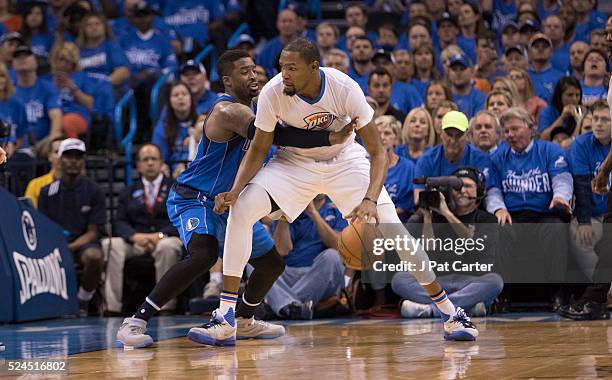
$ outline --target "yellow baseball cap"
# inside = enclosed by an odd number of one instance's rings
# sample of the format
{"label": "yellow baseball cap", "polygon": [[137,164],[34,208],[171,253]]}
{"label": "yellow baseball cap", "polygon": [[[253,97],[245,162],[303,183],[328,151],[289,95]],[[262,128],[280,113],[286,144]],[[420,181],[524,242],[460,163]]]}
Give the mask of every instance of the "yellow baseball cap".
{"label": "yellow baseball cap", "polygon": [[441,123],[441,127],[443,130],[447,128],[455,128],[465,133],[469,127],[469,123],[467,118],[465,114],[461,112],[457,111],[448,111],[444,116]]}

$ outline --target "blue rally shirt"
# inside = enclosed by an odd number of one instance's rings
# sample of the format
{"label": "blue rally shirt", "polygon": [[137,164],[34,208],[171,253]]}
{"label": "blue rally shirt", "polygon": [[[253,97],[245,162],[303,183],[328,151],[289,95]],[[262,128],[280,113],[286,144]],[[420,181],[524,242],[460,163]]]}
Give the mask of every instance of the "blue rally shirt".
{"label": "blue rally shirt", "polygon": [[123,50],[120,45],[113,41],[106,40],[95,48],[84,48],[80,50],[80,66],[83,71],[93,74],[102,79],[108,79],[114,70],[119,67],[125,67],[129,68],[130,64]]}
{"label": "blue rally shirt", "polygon": [[414,210],[413,192],[414,164],[408,159],[400,156],[399,160],[395,166],[389,168],[387,176],[384,183],[384,186],[395,205],[396,208],[400,208],[408,212],[413,212]]}
{"label": "blue rally shirt", "polygon": [[50,133],[50,119],[48,115],[49,111],[56,108],[61,108],[61,104],[59,98],[59,93],[56,87],[51,83],[39,78],[33,86],[29,87],[21,87],[16,84],[16,98],[24,105],[26,112],[29,130],[35,137],[38,140],[45,138]]}
{"label": "blue rally shirt", "polygon": [[491,175],[493,186],[501,190],[506,208],[510,212],[527,210],[545,213],[550,211],[549,206],[553,196],[553,190],[552,181],[555,176],[562,173],[570,173],[569,163],[565,152],[558,145],[548,141],[534,140],[521,154],[517,153],[512,150],[509,144],[501,144],[491,157],[492,167]]}
{"label": "blue rally shirt", "polygon": [[149,69],[159,72],[166,68],[173,70],[177,67],[177,59],[172,49],[170,40],[159,31],[154,29],[143,35],[133,28],[122,36],[119,42],[125,53],[130,64],[130,69],[132,74],[136,74],[144,70]]}
{"label": "blue rally shirt", "polygon": [[529,69],[529,75],[533,83],[536,95],[544,100],[550,104],[552,100],[552,95],[556,84],[559,79],[564,76],[563,72],[556,69],[552,66],[549,66],[548,68],[541,71],[535,71],[531,66]]}
{"label": "blue rally shirt", "polygon": [[[577,137],[570,147],[571,169],[573,175],[580,175],[594,177],[599,173],[607,155],[610,150],[610,145],[601,144],[595,137],[591,131]],[[603,195],[592,193],[591,200],[592,212],[592,216],[595,217],[603,215],[606,209],[608,198],[607,194]],[[612,175],[609,182],[609,186],[612,186]]]}
{"label": "blue rally shirt", "polygon": [[0,119],[11,128],[10,133],[7,139],[0,140],[0,144],[15,143],[17,139],[25,137],[21,148],[29,147],[29,140],[27,139],[28,129],[28,123],[27,118],[23,104],[14,97],[3,100],[0,100]]}
{"label": "blue rally shirt", "polygon": [[[78,102],[68,88],[61,88],[59,91],[59,96],[63,114],[74,113],[78,114],[86,120],[89,126],[91,120],[91,115],[89,110]],[[72,80],[82,92],[95,98],[97,90],[97,84],[94,79],[88,77],[86,73],[82,71],[77,71],[69,76]]]}
{"label": "blue rally shirt", "polygon": [[482,92],[476,88],[472,88],[470,92],[466,95],[457,95],[453,94],[453,101],[458,105],[458,110],[466,115],[469,120],[474,116],[480,111],[484,109],[487,96]]}

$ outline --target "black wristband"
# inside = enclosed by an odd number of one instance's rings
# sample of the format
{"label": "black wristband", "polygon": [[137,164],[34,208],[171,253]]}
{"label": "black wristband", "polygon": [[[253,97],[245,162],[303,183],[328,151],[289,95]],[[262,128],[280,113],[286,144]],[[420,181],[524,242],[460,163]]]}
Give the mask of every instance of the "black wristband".
{"label": "black wristband", "polygon": [[371,202],[375,204],[376,205],[377,205],[377,201],[374,200],[368,197],[364,197],[363,200],[366,201],[366,200]]}

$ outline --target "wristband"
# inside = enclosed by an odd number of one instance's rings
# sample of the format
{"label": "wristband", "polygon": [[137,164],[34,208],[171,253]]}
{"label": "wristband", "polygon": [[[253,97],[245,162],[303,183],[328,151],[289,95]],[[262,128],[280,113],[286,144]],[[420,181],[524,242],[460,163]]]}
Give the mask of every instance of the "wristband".
{"label": "wristband", "polygon": [[364,197],[363,200],[365,201],[369,201],[375,204],[376,205],[377,205],[377,201],[374,200],[368,197]]}

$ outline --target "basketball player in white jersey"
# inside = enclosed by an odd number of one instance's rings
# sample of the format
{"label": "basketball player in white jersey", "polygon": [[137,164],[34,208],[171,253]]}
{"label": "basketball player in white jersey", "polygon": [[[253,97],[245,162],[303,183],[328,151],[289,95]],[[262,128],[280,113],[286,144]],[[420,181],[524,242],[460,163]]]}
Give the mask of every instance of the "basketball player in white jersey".
{"label": "basketball player in white jersey", "polygon": [[[242,274],[250,254],[252,227],[256,221],[271,213],[275,216],[283,215],[289,222],[295,220],[317,194],[327,194],[345,217],[353,222],[375,220],[381,223],[380,227],[384,237],[409,236],[398,217],[391,199],[383,187],[388,165],[376,127],[372,120],[373,112],[358,84],[348,76],[333,68],[320,68],[319,51],[313,43],[305,39],[299,39],[285,46],[279,60],[281,72],[265,85],[259,96],[255,124],[257,131],[230,191],[216,196],[215,211],[221,212],[231,205],[224,250],[223,271],[223,292],[236,298]],[[363,142],[365,149],[352,139],[336,146],[307,149],[280,148],[275,157],[262,169],[264,159],[272,143],[273,133],[277,122],[305,129],[324,129],[335,130],[357,118],[357,133]],[[474,340],[479,333],[463,310],[454,306],[436,280],[433,271],[413,271],[416,278],[428,292],[439,309],[444,321],[445,340]],[[234,302],[223,299],[209,324],[190,330],[190,335],[200,335],[208,342],[222,341],[235,335],[234,318]],[[402,260],[413,262],[416,268],[422,268],[422,262],[429,262],[426,253],[421,249],[415,252],[397,250]]]}

